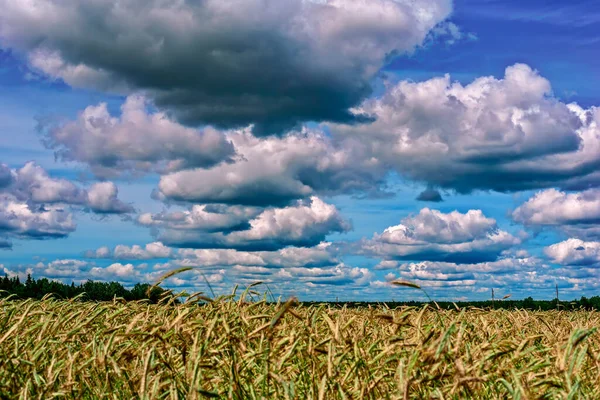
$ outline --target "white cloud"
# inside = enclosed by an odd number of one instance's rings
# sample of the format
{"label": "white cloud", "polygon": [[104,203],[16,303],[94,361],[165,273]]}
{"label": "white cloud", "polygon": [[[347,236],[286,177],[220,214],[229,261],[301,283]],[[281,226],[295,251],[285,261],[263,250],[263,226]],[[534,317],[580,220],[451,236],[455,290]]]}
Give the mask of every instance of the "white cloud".
{"label": "white cloud", "polygon": [[58,205],[38,206],[33,206],[17,199],[13,196],[5,194],[0,194],[0,237],[4,236],[4,239],[18,238],[19,239],[41,239],[62,238],[67,236],[75,230],[76,226],[71,213]]}
{"label": "white cloud", "polygon": [[361,141],[369,150],[366,154],[391,165],[403,176],[437,187],[453,189],[464,193],[479,189],[491,189],[504,192],[557,186],[572,187],[599,183],[597,170],[600,165],[600,111],[596,108],[585,109],[573,104],[567,105],[552,96],[550,82],[526,65],[516,64],[507,68],[503,79],[482,76],[466,86],[451,81],[449,75],[420,82],[403,81],[389,86],[382,97],[367,99],[355,112],[370,115],[377,119],[369,124],[346,125],[328,124],[337,140]]}
{"label": "white cloud", "polygon": [[260,209],[248,207],[236,206],[202,205],[193,205],[189,211],[163,212],[155,214],[147,213],[143,214],[138,217],[138,223],[144,226],[168,229],[197,231],[208,232],[215,232],[246,228],[249,220],[255,217],[260,213]]}
{"label": "white cloud", "polygon": [[386,171],[378,161],[364,156],[360,147],[346,146],[338,149],[323,132],[305,129],[283,137],[256,138],[247,130],[228,133],[228,138],[232,141],[239,156],[235,163],[223,164],[207,169],[192,169],[165,175],[161,179],[159,185],[160,194],[167,199],[203,203],[221,203],[255,205],[280,205],[287,204],[299,198],[306,198],[316,194],[361,193],[377,192],[384,181]]}
{"label": "white cloud", "polygon": [[189,167],[207,167],[229,159],[234,153],[233,145],[225,139],[224,134],[212,128],[198,129],[187,128],[173,121],[164,113],[148,113],[146,100],[139,96],[129,96],[121,107],[121,114],[119,118],[111,116],[105,103],[87,107],[74,121],[56,125],[43,125],[44,142],[48,147],[56,150],[57,156],[66,161],[76,161],[87,163],[96,175],[103,177],[129,173],[133,175],[151,171],[171,171]]}
{"label": "white cloud", "polygon": [[512,218],[516,221],[531,226],[552,226],[557,227],[571,235],[583,237],[590,237],[599,236],[598,223],[600,219],[600,190],[594,189],[573,193],[566,193],[552,188],[538,193],[512,212]]}
{"label": "white cloud", "polygon": [[138,245],[129,246],[123,245],[117,245],[112,252],[108,247],[102,247],[94,251],[89,251],[84,255],[88,258],[108,259],[129,260],[144,260],[166,258],[172,257],[173,250],[159,242],[153,242],[142,247]]}
{"label": "white cloud", "polygon": [[100,183],[96,183],[89,188],[87,195],[87,205],[93,212],[101,214],[123,214],[135,212],[133,206],[124,203],[118,199],[118,188],[113,182],[101,182]]}
{"label": "white cloud", "polygon": [[18,169],[12,170],[13,179],[11,185],[5,189],[20,199],[32,201],[36,203],[58,203],[83,205],[86,201],[86,191],[66,179],[52,178],[45,169],[33,162],[27,162],[24,166]]}
{"label": "white cloud", "polygon": [[600,266],[600,242],[586,242],[579,239],[572,238],[565,241],[549,246],[545,248],[545,254],[554,262],[563,265],[591,265]]}
{"label": "white cloud", "polygon": [[191,230],[174,225],[170,225],[158,234],[158,239],[169,246],[200,248],[226,248],[256,250],[275,250],[290,246],[313,246],[323,241],[328,234],[336,232],[346,232],[351,228],[350,224],[342,217],[336,207],[326,203],[317,197],[311,197],[309,202],[299,202],[293,206],[266,209],[249,221],[245,229],[208,233],[202,230]]}
{"label": "white cloud", "polygon": [[122,202],[117,197],[119,188],[112,182],[103,182],[95,183],[87,190],[66,179],[51,177],[45,169],[33,162],[27,162],[23,167],[11,170],[1,163],[0,173],[4,170],[6,174],[10,173],[10,179],[4,187],[0,186],[0,193],[8,194],[21,201],[39,204],[58,204],[87,207],[94,212],[104,214],[119,214],[130,213],[134,211],[133,207]]}
{"label": "white cloud", "polygon": [[399,225],[390,227],[380,234],[375,234],[371,240],[364,240],[361,244],[361,252],[366,255],[385,258],[387,260],[406,260],[459,261],[465,263],[495,260],[503,251],[520,243],[519,239],[506,232],[499,229],[495,220],[487,217],[479,210],[471,210],[464,214],[455,211],[447,214],[434,210],[423,208],[417,216],[404,218]]}
{"label": "white cloud", "polygon": [[8,248],[12,246],[11,239],[46,239],[66,237],[76,229],[73,212],[79,210],[88,210],[95,213],[108,214],[122,214],[134,212],[133,207],[122,202],[117,197],[118,191],[116,185],[111,182],[105,182],[94,184],[87,190],[65,179],[51,177],[46,170],[33,162],[28,162],[22,168],[12,169],[0,163],[0,248]]}

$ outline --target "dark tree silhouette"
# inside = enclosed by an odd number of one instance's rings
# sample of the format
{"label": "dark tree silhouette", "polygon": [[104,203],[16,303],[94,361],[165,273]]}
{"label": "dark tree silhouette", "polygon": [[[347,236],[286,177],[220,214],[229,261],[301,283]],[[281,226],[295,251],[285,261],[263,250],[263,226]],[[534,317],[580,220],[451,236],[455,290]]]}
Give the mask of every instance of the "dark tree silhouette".
{"label": "dark tree silhouette", "polygon": [[73,281],[70,285],[44,278],[36,280],[29,274],[24,284],[21,283],[18,276],[10,278],[5,274],[3,278],[0,278],[0,296],[5,296],[14,295],[18,298],[28,298],[41,299],[45,296],[51,294],[59,298],[66,299],[70,299],[79,296],[84,300],[97,301],[110,301],[117,297],[128,301],[145,300],[149,300],[154,303],[158,302],[165,291],[161,288],[154,288],[148,295],[148,290],[152,285],[145,283],[144,284],[138,283],[130,291],[118,282],[95,282],[90,280],[77,286]]}

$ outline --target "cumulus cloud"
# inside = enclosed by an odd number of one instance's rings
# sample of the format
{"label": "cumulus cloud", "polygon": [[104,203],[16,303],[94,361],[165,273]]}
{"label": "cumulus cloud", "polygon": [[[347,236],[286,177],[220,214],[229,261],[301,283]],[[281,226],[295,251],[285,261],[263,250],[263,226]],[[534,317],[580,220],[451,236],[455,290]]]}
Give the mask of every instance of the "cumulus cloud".
{"label": "cumulus cloud", "polygon": [[125,214],[134,212],[135,210],[131,205],[123,202],[118,199],[118,188],[113,182],[100,182],[91,186],[87,194],[87,206],[94,212],[100,214]]}
{"label": "cumulus cloud", "polygon": [[367,286],[374,276],[372,272],[366,268],[352,267],[342,263],[333,267],[325,268],[305,268],[301,267],[291,268],[285,268],[278,271],[275,277],[285,281],[286,280],[292,279],[311,287],[325,286],[329,285],[336,286]]}
{"label": "cumulus cloud", "polygon": [[212,232],[219,232],[239,230],[244,230],[250,228],[249,220],[255,217],[260,213],[260,209],[250,207],[215,205],[193,205],[190,210],[184,211],[169,212],[165,211],[155,214],[147,213],[141,214],[138,218],[138,223],[143,226],[157,228],[189,231]]}
{"label": "cumulus cloud", "polygon": [[388,283],[392,280],[401,279],[416,283],[426,290],[431,297],[441,299],[452,299],[457,297],[487,299],[491,299],[491,290],[494,289],[496,295],[512,294],[514,298],[528,297],[534,293],[536,298],[552,298],[555,293],[555,285],[557,285],[563,296],[581,296],[582,292],[593,293],[600,285],[597,271],[586,266],[562,268],[551,266],[538,257],[524,257],[510,256],[499,260],[472,264],[427,261],[423,262],[399,264],[397,268],[384,277],[388,281],[373,280],[367,292],[385,294],[389,296],[399,295],[398,288]]}
{"label": "cumulus cloud", "polygon": [[87,258],[109,259],[126,260],[145,260],[154,259],[169,258],[173,256],[173,250],[159,242],[154,242],[148,244],[143,247],[138,245],[129,246],[123,245],[117,245],[112,251],[107,247],[102,247],[92,251],[87,251],[84,256]]}
{"label": "cumulus cloud", "polygon": [[[111,249],[107,247],[103,247],[85,252],[84,257],[92,259],[131,260],[171,259],[168,263],[174,268],[182,266],[200,267],[204,270],[216,268],[220,269],[236,266],[257,266],[271,269],[288,268],[317,268],[330,267],[340,264],[337,252],[329,242],[323,242],[313,247],[288,247],[273,251],[242,251],[231,249],[172,249],[159,242],[155,242],[142,246],[136,245],[130,246],[118,245]],[[168,268],[161,264],[157,264],[157,269],[163,269]]]}
{"label": "cumulus cloud", "polygon": [[173,121],[164,113],[148,113],[145,99],[140,96],[129,96],[121,107],[121,114],[119,118],[111,116],[105,103],[87,107],[75,121],[59,124],[40,124],[45,145],[55,150],[58,157],[65,161],[76,161],[88,164],[97,176],[104,177],[126,174],[137,174],[150,171],[160,172],[177,170],[190,167],[209,167],[229,159],[234,153],[233,145],[225,138],[224,134],[212,128],[196,129],[188,128]]}
{"label": "cumulus cloud", "polygon": [[229,133],[228,137],[233,143],[240,158],[235,163],[219,165],[209,169],[192,169],[169,174],[162,177],[159,184],[160,198],[200,203],[220,203],[254,205],[284,205],[300,198],[307,198],[313,195],[331,195],[341,193],[379,193],[385,178],[386,170],[377,160],[369,158],[362,153],[361,147],[344,146],[338,148],[323,132],[305,129],[300,132],[295,132],[284,137],[256,138],[247,130]]}
{"label": "cumulus cloud", "polygon": [[60,259],[45,263],[37,263],[31,271],[37,278],[39,276],[51,279],[60,279],[65,278],[76,279],[87,273],[90,268],[89,264],[84,261],[75,259]]}
{"label": "cumulus cloud", "polygon": [[516,221],[529,226],[538,227],[550,226],[555,227],[571,235],[584,238],[600,237],[600,230],[598,226],[600,219],[600,190],[592,189],[581,192],[568,193],[554,189],[549,189],[537,193],[530,199],[513,211],[512,218]]}
{"label": "cumulus cloud", "polygon": [[545,248],[545,254],[555,263],[567,266],[600,266],[600,242],[586,242],[579,239],[572,238],[565,241],[549,246]]}
{"label": "cumulus cloud", "polygon": [[0,163],[0,189],[2,189],[11,185],[13,181],[12,171],[11,170],[7,165],[3,164]]}
{"label": "cumulus cloud", "polygon": [[360,244],[360,253],[374,257],[381,257],[387,260],[420,260],[471,263],[495,260],[504,251],[520,243],[520,240],[508,233],[499,229],[495,220],[487,217],[479,210],[471,210],[464,214],[455,211],[447,214],[434,210],[423,208],[417,216],[404,218],[401,224],[387,228],[383,233],[374,235],[371,240],[363,240]]}
{"label": "cumulus cloud", "polygon": [[507,68],[503,79],[482,76],[466,86],[451,81],[449,75],[420,82],[403,81],[389,86],[382,97],[369,99],[355,109],[356,113],[370,115],[375,119],[372,123],[352,126],[339,124],[329,124],[337,140],[361,141],[369,150],[368,154],[382,162],[388,164],[405,177],[441,188],[453,189],[464,194],[479,189],[505,192],[536,188],[561,187],[570,188],[598,183],[600,160],[600,110],[596,108],[584,109],[574,104],[564,104],[552,96],[550,83],[527,65],[516,64]]}
{"label": "cumulus cloud", "polygon": [[33,3],[2,0],[0,4],[0,44],[27,54],[31,66],[40,73],[73,86],[121,92],[143,91],[153,98],[158,107],[170,110],[182,121],[227,126],[254,125],[257,134],[279,132],[306,120],[352,122],[363,119],[347,111],[371,92],[370,81],[390,55],[410,51],[423,42],[429,31],[451,13],[451,0],[422,1],[374,0],[278,1],[235,0],[183,1],[173,4],[157,0],[136,0],[119,3],[88,0],[74,4],[56,0],[44,0]]}
{"label": "cumulus cloud", "polygon": [[46,170],[31,161],[20,168],[12,169],[0,163],[0,248],[11,248],[11,239],[46,239],[66,237],[76,229],[73,211],[80,210],[87,210],[99,214],[125,214],[134,212],[133,207],[120,201],[117,196],[118,192],[115,184],[111,182],[105,182],[94,184],[87,190],[65,179],[51,177]]}
{"label": "cumulus cloud", "polygon": [[9,194],[21,201],[36,204],[60,204],[86,207],[95,213],[106,214],[124,214],[134,212],[133,207],[124,203],[118,199],[118,188],[113,182],[103,182],[95,183],[87,190],[66,179],[51,177],[45,169],[33,162],[28,162],[23,167],[9,171],[11,176],[10,183],[4,187],[0,188],[0,192]]}
{"label": "cumulus cloud", "polygon": [[22,278],[30,274],[36,279],[45,278],[53,280],[58,280],[68,284],[72,282],[82,283],[90,280],[108,282],[119,282],[127,285],[131,285],[141,282],[153,282],[166,271],[153,271],[148,265],[143,263],[138,265],[117,263],[101,266],[83,260],[73,259],[58,259],[47,262],[38,262],[34,264],[26,264],[14,265],[9,268],[4,268],[4,272],[10,276],[16,275]]}
{"label": "cumulus cloud", "polygon": [[158,240],[170,246],[196,248],[228,248],[248,250],[275,250],[289,246],[304,246],[308,247],[316,245],[323,241],[328,234],[336,232],[346,232],[351,228],[350,224],[342,217],[336,207],[328,204],[317,197],[311,197],[310,201],[300,201],[295,205],[282,208],[270,208],[263,211],[254,218],[248,221],[247,229],[236,230],[232,231],[226,230],[219,232],[207,232],[203,229],[188,229],[177,224],[167,224],[165,229],[159,230]]}
{"label": "cumulus cloud", "polygon": [[41,205],[32,205],[22,201],[10,195],[4,194],[0,194],[0,241],[4,243],[2,247],[6,248],[11,247],[10,239],[33,239],[37,240],[58,238],[62,238],[66,237],[76,229],[76,226],[71,213],[60,206],[52,205],[43,206]]}
{"label": "cumulus cloud", "polygon": [[85,190],[79,187],[69,180],[51,177],[45,169],[33,162],[29,162],[19,169],[12,170],[12,184],[4,189],[5,192],[9,192],[19,199],[36,203],[46,203],[54,204],[58,203],[78,205],[84,205],[87,199],[87,195]]}

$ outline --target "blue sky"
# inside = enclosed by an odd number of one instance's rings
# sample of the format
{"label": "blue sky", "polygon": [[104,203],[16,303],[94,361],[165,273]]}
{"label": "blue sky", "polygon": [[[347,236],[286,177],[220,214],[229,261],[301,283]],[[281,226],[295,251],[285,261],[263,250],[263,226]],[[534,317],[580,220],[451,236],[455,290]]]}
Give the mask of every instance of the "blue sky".
{"label": "blue sky", "polygon": [[117,280],[127,285],[155,279],[168,270],[187,264],[197,268],[165,283],[182,289],[206,291],[206,280],[219,293],[262,280],[278,295],[323,300],[362,300],[419,299],[420,294],[390,286],[390,280],[403,279],[418,283],[437,299],[488,299],[492,290],[517,297],[551,298],[557,283],[564,298],[596,295],[600,286],[600,57],[600,7],[592,1],[452,1],[349,0],[265,2],[264,8],[249,0],[182,2],[177,6],[133,0],[122,4],[85,0],[71,10],[57,0],[22,3],[0,0],[0,240],[1,270],[10,275],[45,277],[66,281]]}

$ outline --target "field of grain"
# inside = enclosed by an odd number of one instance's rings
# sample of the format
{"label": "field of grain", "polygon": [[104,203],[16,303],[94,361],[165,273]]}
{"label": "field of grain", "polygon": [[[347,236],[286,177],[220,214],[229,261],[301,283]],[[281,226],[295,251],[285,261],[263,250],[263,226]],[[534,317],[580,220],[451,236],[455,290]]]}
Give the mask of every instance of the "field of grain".
{"label": "field of grain", "polygon": [[57,398],[158,399],[162,398],[307,399],[454,399],[462,398],[513,399],[600,399],[600,338],[596,328],[600,323],[600,313],[589,311],[557,311],[545,312],[470,310],[439,311],[431,307],[390,310],[386,308],[336,309],[325,306],[303,307],[292,303],[267,304],[263,301],[249,302],[224,298],[201,306],[194,304],[99,303],[54,300],[0,301],[0,397],[5,398],[40,399]]}

